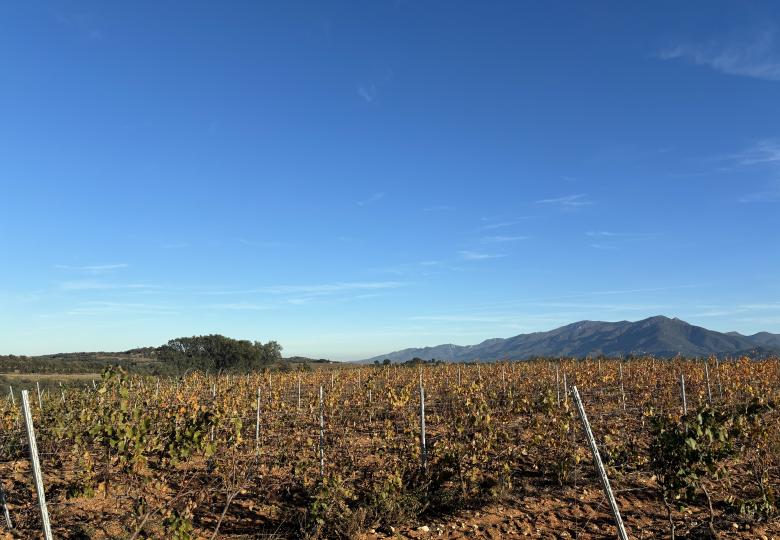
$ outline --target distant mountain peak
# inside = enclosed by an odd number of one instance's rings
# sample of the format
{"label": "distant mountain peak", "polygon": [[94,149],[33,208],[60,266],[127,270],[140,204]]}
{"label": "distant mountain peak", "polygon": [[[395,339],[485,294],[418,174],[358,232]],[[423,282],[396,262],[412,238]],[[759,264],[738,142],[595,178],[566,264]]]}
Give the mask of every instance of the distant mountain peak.
{"label": "distant mountain peak", "polygon": [[603,354],[607,355],[652,354],[661,357],[672,357],[678,354],[695,357],[715,355],[721,356],[754,353],[780,353],[780,334],[760,332],[751,336],[745,336],[736,332],[721,333],[691,324],[678,318],[657,315],[634,322],[628,321],[607,322],[586,320],[575,322],[547,332],[537,332],[505,338],[492,338],[475,345],[460,346],[452,344],[406,349],[371,358],[363,362],[381,361],[386,358],[392,361],[405,361],[417,357],[427,359],[433,358],[450,361],[492,360],[566,356],[583,357]]}

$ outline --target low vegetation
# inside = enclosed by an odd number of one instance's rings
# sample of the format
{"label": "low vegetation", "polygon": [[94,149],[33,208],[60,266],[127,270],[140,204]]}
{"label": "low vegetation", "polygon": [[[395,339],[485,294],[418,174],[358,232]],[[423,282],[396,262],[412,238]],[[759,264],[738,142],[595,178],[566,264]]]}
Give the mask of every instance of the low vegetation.
{"label": "low vegetation", "polygon": [[[748,539],[780,532],[776,494],[780,479],[779,360],[741,360],[724,363],[683,360],[659,361],[654,359],[535,362],[461,365],[422,363],[409,367],[380,365],[344,370],[243,372],[267,350],[247,341],[239,346],[246,362],[218,373],[216,364],[169,379],[127,373],[123,368],[107,368],[94,388],[65,388],[39,398],[32,393],[33,412],[55,536],[63,538],[172,538],[245,537],[267,532],[279,537],[338,538],[385,534],[497,504],[520,512],[534,501],[575,500],[568,507],[587,514],[561,521],[550,531],[582,537],[615,534],[568,389],[578,385],[621,506],[643,510],[623,513],[629,531],[695,537],[725,530]],[[0,403],[0,473],[19,535],[35,536],[39,523],[17,396]],[[171,345],[176,354],[218,358],[234,345],[212,351],[223,342],[195,339]],[[419,381],[426,387],[427,445],[421,447]],[[688,415],[682,415],[678,382],[680,372],[686,376]],[[516,518],[543,528],[553,522],[528,513]]]}

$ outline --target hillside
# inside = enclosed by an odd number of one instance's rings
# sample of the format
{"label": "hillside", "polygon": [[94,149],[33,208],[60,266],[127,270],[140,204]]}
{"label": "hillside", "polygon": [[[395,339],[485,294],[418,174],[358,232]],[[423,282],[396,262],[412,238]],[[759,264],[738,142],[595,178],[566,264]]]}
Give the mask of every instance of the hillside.
{"label": "hillside", "polygon": [[674,356],[678,354],[686,356],[731,355],[751,352],[761,354],[768,354],[780,351],[780,335],[762,332],[747,337],[735,332],[723,333],[690,324],[680,319],[656,316],[635,322],[625,321],[613,322],[581,321],[549,331],[523,334],[504,339],[500,338],[489,339],[476,345],[462,346],[447,344],[432,347],[410,348],[367,359],[361,362],[382,361],[387,358],[394,362],[406,361],[416,357],[427,359],[433,358],[450,361],[490,360],[564,356],[581,357],[600,354],[611,356],[634,354],[650,354],[663,357]]}

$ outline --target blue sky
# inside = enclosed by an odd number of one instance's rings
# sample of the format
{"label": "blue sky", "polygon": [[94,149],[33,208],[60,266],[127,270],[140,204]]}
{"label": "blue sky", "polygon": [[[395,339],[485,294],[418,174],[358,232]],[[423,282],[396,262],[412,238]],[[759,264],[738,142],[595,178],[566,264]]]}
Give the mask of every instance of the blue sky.
{"label": "blue sky", "polygon": [[0,13],[0,353],[33,354],[62,351],[113,350],[165,343],[170,337],[216,332],[239,338],[280,341],[286,353],[343,359],[362,358],[404,347],[452,342],[462,344],[551,328],[583,319],[633,320],[661,313],[718,330],[780,332],[780,6],[775,2],[415,2],[398,0],[362,2],[6,2]]}

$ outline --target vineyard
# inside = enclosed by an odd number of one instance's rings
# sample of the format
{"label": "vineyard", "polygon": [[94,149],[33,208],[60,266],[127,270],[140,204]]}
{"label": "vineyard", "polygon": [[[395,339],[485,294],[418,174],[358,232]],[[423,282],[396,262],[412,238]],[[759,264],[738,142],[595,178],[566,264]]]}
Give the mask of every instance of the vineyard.
{"label": "vineyard", "polygon": [[[442,537],[616,538],[617,530],[574,400],[577,387],[629,538],[780,538],[780,409],[780,360],[643,360],[574,360],[476,364],[449,364],[421,367],[377,366],[327,371],[207,374],[192,372],[180,378],[158,378],[109,369],[89,386],[66,386],[41,393],[33,386],[27,394],[52,534],[56,538],[313,538]],[[44,534],[20,389],[13,387],[0,404],[0,477],[11,538],[38,538]]]}

